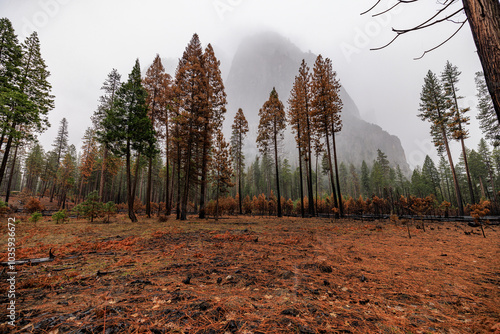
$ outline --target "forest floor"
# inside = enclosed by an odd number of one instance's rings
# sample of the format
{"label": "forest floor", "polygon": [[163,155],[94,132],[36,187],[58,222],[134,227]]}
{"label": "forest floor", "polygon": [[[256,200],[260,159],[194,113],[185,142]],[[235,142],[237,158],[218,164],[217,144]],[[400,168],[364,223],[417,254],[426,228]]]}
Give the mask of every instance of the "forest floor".
{"label": "forest floor", "polygon": [[[16,226],[16,259],[47,257],[51,248],[56,257],[54,261],[35,265],[16,265],[16,327],[7,324],[7,274],[2,272],[0,283],[2,311],[0,333],[309,333],[500,333],[500,226],[487,226],[484,237],[479,229],[456,223],[426,223],[425,233],[418,222],[410,222],[411,240],[404,222],[285,218],[261,217],[234,217],[218,220],[200,220],[191,215],[186,222],[176,221],[172,215],[166,223],[141,217],[139,223],[133,223],[119,214],[110,224],[92,223],[82,220],[58,224],[47,218],[35,225],[20,217]],[[2,218],[0,233],[0,261],[7,259],[7,218]]]}

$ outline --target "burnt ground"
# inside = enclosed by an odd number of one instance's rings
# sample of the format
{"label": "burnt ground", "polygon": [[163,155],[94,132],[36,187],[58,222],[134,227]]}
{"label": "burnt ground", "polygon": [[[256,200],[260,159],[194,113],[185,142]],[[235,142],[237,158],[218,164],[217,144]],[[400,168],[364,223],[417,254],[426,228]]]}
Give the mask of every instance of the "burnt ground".
{"label": "burnt ground", "polygon": [[[488,226],[483,237],[479,229],[459,223],[427,223],[425,232],[417,222],[410,222],[411,240],[404,222],[379,221],[371,222],[345,220],[256,217],[234,217],[217,221],[190,218],[185,223],[171,219],[165,223],[143,218],[136,225],[119,216],[110,224],[89,223],[82,220],[58,225],[48,219],[35,225],[24,221],[16,225],[17,259],[47,257],[51,247],[56,261],[33,265],[17,265],[17,318],[15,328],[6,324],[6,310],[0,326],[0,333],[307,333],[500,333],[500,226]],[[2,223],[0,241],[2,262],[6,259],[7,227]],[[3,272],[0,283],[2,306],[8,303],[6,276]]]}

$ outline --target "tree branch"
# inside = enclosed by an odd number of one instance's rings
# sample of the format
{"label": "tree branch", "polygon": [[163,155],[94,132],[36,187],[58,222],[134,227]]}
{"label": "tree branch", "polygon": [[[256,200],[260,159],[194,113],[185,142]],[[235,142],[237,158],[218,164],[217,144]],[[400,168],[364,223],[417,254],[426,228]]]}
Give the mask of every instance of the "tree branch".
{"label": "tree branch", "polygon": [[458,33],[468,20],[466,19],[467,20],[463,21],[459,28],[448,38],[445,41],[438,45],[430,49],[425,51],[420,57],[416,58],[414,58],[414,60],[418,60],[423,58],[425,55],[426,54],[440,47],[446,43],[450,40]]}

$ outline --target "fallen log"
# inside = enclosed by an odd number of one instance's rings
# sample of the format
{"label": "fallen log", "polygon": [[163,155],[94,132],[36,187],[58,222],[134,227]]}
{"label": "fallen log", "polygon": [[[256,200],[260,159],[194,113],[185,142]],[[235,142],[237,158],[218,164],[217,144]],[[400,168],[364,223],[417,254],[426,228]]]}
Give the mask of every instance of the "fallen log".
{"label": "fallen log", "polygon": [[0,262],[0,265],[3,266],[19,265],[26,264],[36,264],[48,262],[52,262],[55,258],[55,257],[50,248],[49,253],[49,257],[42,258],[28,259],[19,260],[13,261]]}

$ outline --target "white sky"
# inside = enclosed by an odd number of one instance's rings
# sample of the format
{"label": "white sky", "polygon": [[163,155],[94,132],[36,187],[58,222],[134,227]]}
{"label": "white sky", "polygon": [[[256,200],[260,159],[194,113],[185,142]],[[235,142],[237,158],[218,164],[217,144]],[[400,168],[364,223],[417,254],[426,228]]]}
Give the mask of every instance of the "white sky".
{"label": "white sky", "polygon": [[[159,52],[161,58],[179,58],[192,35],[197,31],[203,44],[212,43],[218,52],[217,56],[224,62],[230,61],[241,39],[247,35],[266,30],[276,31],[287,37],[302,49],[331,58],[341,82],[359,107],[362,117],[401,139],[410,166],[421,165],[426,154],[436,157],[435,150],[430,144],[429,125],[417,118],[420,93],[424,77],[428,70],[440,73],[448,59],[462,71],[460,86],[462,96],[461,107],[471,106],[470,138],[465,145],[475,149],[482,135],[478,127],[475,93],[474,74],[481,69],[468,24],[447,44],[418,61],[412,59],[446,39],[458,26],[448,22],[436,28],[403,36],[387,49],[369,52],[369,48],[378,47],[392,39],[391,27],[407,28],[434,13],[438,7],[434,1],[421,1],[378,19],[359,14],[370,7],[375,0],[176,0],[0,0],[0,16],[10,18],[21,41],[34,29],[38,31],[41,42],[42,54],[52,74],[50,78],[57,104],[49,117],[52,127],[40,137],[41,143],[49,150],[62,117],[67,117],[69,124],[70,142],[79,148],[84,131],[91,124],[90,117],[96,108],[102,83],[112,68],[117,68],[125,80],[138,57],[144,70]],[[454,145],[452,149],[459,155],[459,145]],[[222,69],[230,69],[226,62]]]}

